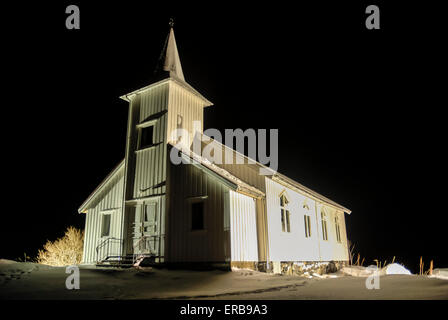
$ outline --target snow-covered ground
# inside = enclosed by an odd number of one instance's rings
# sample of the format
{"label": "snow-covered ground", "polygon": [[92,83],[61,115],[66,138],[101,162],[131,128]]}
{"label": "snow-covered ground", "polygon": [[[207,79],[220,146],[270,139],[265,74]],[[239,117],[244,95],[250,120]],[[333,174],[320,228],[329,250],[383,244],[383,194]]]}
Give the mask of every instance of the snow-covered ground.
{"label": "snow-covered ground", "polygon": [[[380,289],[367,289],[365,284],[369,271],[361,267],[346,268],[336,274],[320,276],[311,274],[306,277],[274,275],[245,270],[231,272],[217,271],[191,271],[156,269],[139,270],[133,269],[110,269],[91,267],[80,267],[80,290],[67,290],[65,284],[68,275],[64,267],[52,267],[30,263],[20,263],[7,260],[0,260],[0,299],[174,299],[338,299],[448,299],[448,280],[412,275],[380,275]],[[447,271],[440,269],[442,274]]]}

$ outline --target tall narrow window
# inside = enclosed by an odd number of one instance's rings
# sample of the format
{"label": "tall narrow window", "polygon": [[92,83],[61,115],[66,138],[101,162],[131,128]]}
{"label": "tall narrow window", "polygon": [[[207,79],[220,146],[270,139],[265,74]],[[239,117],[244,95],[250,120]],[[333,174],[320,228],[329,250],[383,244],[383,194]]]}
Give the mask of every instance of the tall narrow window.
{"label": "tall narrow window", "polygon": [[311,217],[308,215],[304,215],[304,221],[305,233],[305,237],[311,237]]}
{"label": "tall narrow window", "polygon": [[321,211],[321,216],[322,234],[323,240],[327,241],[328,239],[327,227],[326,214],[324,211]]}
{"label": "tall narrow window", "polygon": [[101,235],[102,237],[106,237],[110,235],[110,231],[111,215],[109,214],[103,214],[102,216],[102,220]]}
{"label": "tall narrow window", "polygon": [[181,115],[177,115],[177,129],[181,129],[182,128],[183,118]]}
{"label": "tall narrow window", "polygon": [[181,115],[177,115],[176,123],[177,137],[177,143],[181,142],[182,138],[182,136],[179,130],[183,129],[182,128],[183,118]]}
{"label": "tall narrow window", "polygon": [[151,125],[140,129],[139,149],[143,149],[151,146],[154,145],[153,139],[154,131],[154,127],[155,126]]}
{"label": "tall narrow window", "polygon": [[191,230],[203,230],[204,228],[204,203],[202,202],[194,202],[196,203],[192,203],[191,212]]}
{"label": "tall narrow window", "polygon": [[339,221],[338,216],[335,217],[335,222],[336,236],[337,242],[341,243],[341,237]]}
{"label": "tall narrow window", "polygon": [[281,195],[280,198],[280,205],[281,211],[280,209],[281,217],[282,231],[285,232],[290,232],[290,213],[288,209],[287,208],[287,204],[289,203],[285,195]]}

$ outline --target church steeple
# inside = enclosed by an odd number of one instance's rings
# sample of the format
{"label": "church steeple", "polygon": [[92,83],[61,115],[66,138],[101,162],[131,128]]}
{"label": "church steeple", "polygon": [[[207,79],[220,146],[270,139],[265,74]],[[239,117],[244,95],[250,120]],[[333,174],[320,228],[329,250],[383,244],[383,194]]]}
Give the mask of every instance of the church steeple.
{"label": "church steeple", "polygon": [[[168,82],[181,87],[185,91],[184,93],[188,92],[202,100],[202,107],[206,107],[214,104],[203,96],[195,89],[185,81],[174,33],[173,27],[174,23],[171,18],[169,23],[170,29],[159,58],[153,75],[149,77],[150,84],[144,87],[131,92],[120,97],[124,100],[131,102],[132,98],[157,84],[158,85]],[[174,92],[174,88],[170,87],[169,92]]]}
{"label": "church steeple", "polygon": [[175,38],[173,27],[174,24],[172,18],[170,21],[170,30],[159,60],[159,64],[156,69],[156,77],[160,71],[165,75],[176,78],[180,80],[185,81],[178,51]]}
{"label": "church steeple", "polygon": [[170,76],[174,76],[178,78],[183,81],[185,81],[180,60],[175,39],[174,32],[173,28],[171,26],[168,41],[165,53],[165,59],[163,69],[169,72]]}

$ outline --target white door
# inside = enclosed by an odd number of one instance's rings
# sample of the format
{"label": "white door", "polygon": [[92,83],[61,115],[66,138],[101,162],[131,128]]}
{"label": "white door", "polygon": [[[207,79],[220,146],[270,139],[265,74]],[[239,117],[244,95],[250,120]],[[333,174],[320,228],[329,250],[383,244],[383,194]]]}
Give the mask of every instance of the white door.
{"label": "white door", "polygon": [[136,215],[134,233],[134,253],[141,254],[151,254],[158,255],[158,205],[157,201],[148,201],[136,207]]}

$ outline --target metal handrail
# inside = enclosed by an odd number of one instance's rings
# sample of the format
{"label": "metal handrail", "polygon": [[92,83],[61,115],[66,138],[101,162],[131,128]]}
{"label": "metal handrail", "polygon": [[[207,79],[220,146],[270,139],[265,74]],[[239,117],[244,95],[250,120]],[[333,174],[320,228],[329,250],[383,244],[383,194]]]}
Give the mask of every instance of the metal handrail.
{"label": "metal handrail", "polygon": [[[121,260],[122,254],[122,250],[123,240],[119,238],[111,237],[110,238],[104,239],[96,248],[96,256],[97,254],[96,260],[98,263],[103,262],[107,260],[112,257],[116,257],[120,260]],[[117,241],[118,243],[118,250],[115,254],[111,254],[111,244],[116,244]],[[112,249],[114,249],[113,246]]]}

